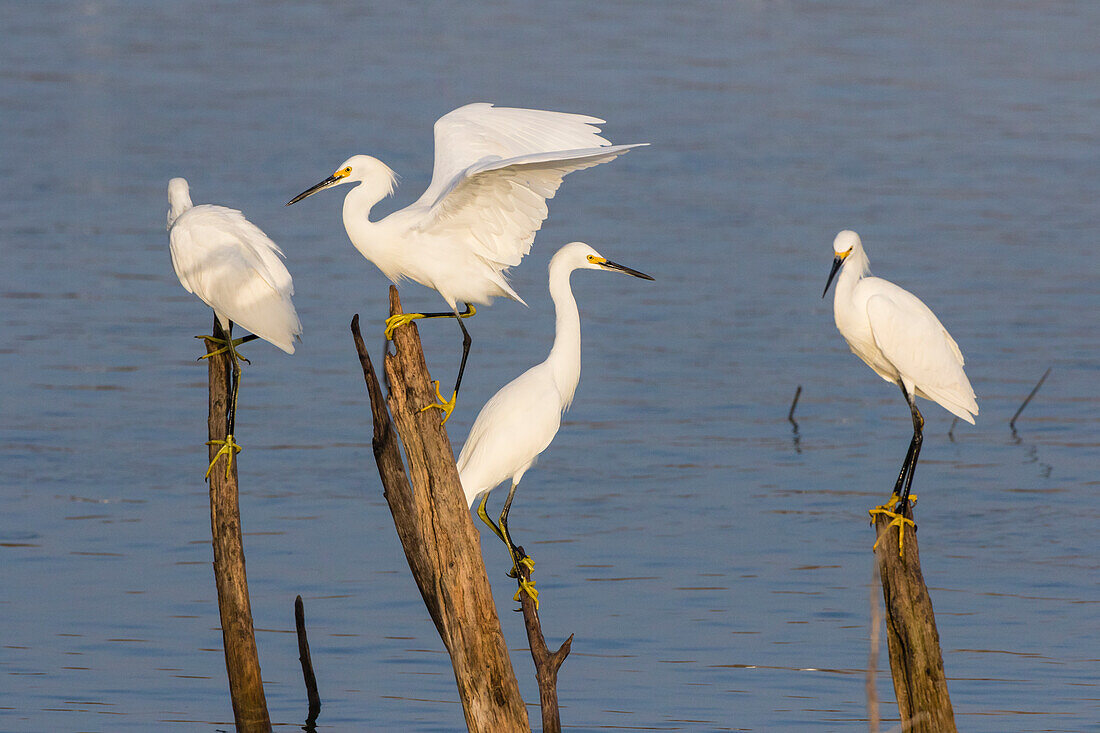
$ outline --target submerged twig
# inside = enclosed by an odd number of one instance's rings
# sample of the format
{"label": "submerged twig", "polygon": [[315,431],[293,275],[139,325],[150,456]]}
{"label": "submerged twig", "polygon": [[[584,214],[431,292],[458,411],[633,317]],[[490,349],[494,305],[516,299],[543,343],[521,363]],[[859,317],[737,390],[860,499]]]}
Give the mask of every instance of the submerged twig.
{"label": "submerged twig", "polygon": [[315,724],[321,708],[316,679],[313,668],[305,626],[304,613],[304,606],[301,596],[297,595],[295,601],[295,621],[299,653],[308,700],[308,714],[304,730],[311,731],[315,730]]}
{"label": "submerged twig", "polygon": [[788,415],[788,419],[794,427],[796,433],[798,429],[798,424],[793,417],[802,389],[802,385],[798,385],[792,401]]}
{"label": "submerged twig", "polygon": [[793,442],[796,452],[801,453],[799,427],[797,422],[793,416],[802,390],[802,386],[798,384],[788,415],[788,421],[792,424]]}
{"label": "submerged twig", "polygon": [[953,432],[958,422],[958,418],[956,416],[953,420],[951,425],[947,434],[948,438],[954,443],[954,436]]}
{"label": "submerged twig", "polygon": [[1047,369],[1013,416],[1009,423],[1011,429],[1015,432],[1015,423],[1017,419],[1041,387],[1049,375],[1053,367],[1049,367]]}

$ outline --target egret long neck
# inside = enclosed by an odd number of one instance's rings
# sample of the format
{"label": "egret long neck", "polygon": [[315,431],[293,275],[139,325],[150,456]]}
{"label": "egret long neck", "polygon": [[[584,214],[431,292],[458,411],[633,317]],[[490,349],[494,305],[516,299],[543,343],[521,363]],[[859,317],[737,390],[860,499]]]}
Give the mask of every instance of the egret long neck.
{"label": "egret long neck", "polygon": [[570,286],[570,275],[574,268],[562,263],[552,262],[550,267],[549,286],[551,297],[555,305],[556,321],[554,343],[546,363],[550,365],[554,380],[562,396],[566,408],[571,404],[579,381],[581,368],[580,352],[581,346],[580,321],[578,308]]}
{"label": "egret long neck", "polygon": [[846,259],[838,276],[836,288],[838,296],[842,292],[846,294],[852,290],[860,279],[870,275],[869,261],[862,246],[856,245]]}
{"label": "egret long neck", "polygon": [[350,238],[359,247],[357,240],[361,237],[369,237],[370,230],[373,225],[369,218],[371,210],[385,195],[376,190],[368,181],[363,181],[351,189],[344,198],[342,217]]}

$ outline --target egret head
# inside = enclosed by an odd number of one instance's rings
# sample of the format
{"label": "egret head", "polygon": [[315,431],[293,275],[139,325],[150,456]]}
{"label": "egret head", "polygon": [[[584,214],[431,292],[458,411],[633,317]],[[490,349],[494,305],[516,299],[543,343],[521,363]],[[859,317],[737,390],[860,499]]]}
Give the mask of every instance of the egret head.
{"label": "egret head", "polygon": [[859,236],[856,232],[849,230],[842,230],[836,237],[833,244],[834,258],[832,267],[824,290],[822,296],[824,298],[836,274],[844,262],[857,248],[861,249],[862,245]]}
{"label": "egret head", "polygon": [[601,255],[590,246],[582,242],[572,242],[561,248],[554,256],[551,261],[551,268],[557,261],[565,264],[571,269],[593,269],[620,272],[648,280],[655,280],[651,276],[611,261]]}
{"label": "egret head", "polygon": [[366,155],[355,155],[343,162],[332,175],[296,196],[286,204],[288,206],[322,190],[345,183],[362,182],[370,186],[375,192],[377,201],[391,194],[396,186],[396,174],[380,160]]}
{"label": "egret head", "polygon": [[171,228],[172,225],[179,216],[193,206],[189,193],[189,186],[187,180],[181,177],[177,177],[170,180],[168,186],[168,195],[170,206],[167,217],[167,228]]}

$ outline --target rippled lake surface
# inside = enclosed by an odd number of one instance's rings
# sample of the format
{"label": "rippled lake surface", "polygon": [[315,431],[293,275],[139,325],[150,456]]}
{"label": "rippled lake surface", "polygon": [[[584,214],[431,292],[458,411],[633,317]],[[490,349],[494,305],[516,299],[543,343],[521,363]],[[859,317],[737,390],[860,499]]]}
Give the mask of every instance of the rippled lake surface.
{"label": "rippled lake surface", "polygon": [[[916,488],[924,575],[932,592],[956,716],[962,731],[1084,731],[1100,727],[1100,617],[1096,536],[1100,457],[1097,242],[1100,225],[1100,5],[1084,2],[916,2],[885,10],[874,2],[496,3],[128,3],[91,0],[0,5],[0,322],[2,326],[0,582],[0,731],[221,731],[232,727],[211,567],[205,449],[206,371],[192,336],[210,329],[210,311],[181,289],[171,269],[164,227],[168,178],[187,176],[195,200],[240,208],[285,248],[306,339],[292,358],[263,343],[249,346],[238,421],[243,516],[252,602],[269,705],[278,729],[296,730],[307,708],[293,633],[293,596],[304,596],[326,730],[455,730],[463,725],[450,665],[408,572],[372,462],[368,403],[347,325],[356,311],[379,331],[387,281],[346,242],[337,192],[286,209],[282,204],[358,151],[378,155],[403,177],[385,212],[416,199],[430,178],[432,121],[471,100],[585,113],[605,118],[610,139],[654,145],[566,180],[514,285],[532,307],[501,301],[470,322],[475,344],[450,435],[459,446],[479,406],[501,385],[544,356],[553,333],[545,265],[559,245],[580,238],[657,282],[583,272],[572,278],[584,321],[583,379],[562,431],[518,492],[511,527],[536,558],[544,628],[551,644],[577,634],[558,687],[569,730],[864,730],[873,558],[866,509],[887,497],[911,432],[900,396],[847,351],[821,295],[837,230],[858,229],[875,269],[928,301],[961,345],[982,410],[974,428],[930,404]],[[490,536],[483,546],[525,699],[539,699],[502,547]],[[451,380],[460,351],[453,323],[422,327],[434,373]],[[885,655],[877,663],[883,716],[897,718]],[[402,290],[407,307],[436,310],[439,296],[415,284]],[[1052,374],[1011,433],[1007,421],[1048,366]],[[798,385],[797,436],[785,418]]]}

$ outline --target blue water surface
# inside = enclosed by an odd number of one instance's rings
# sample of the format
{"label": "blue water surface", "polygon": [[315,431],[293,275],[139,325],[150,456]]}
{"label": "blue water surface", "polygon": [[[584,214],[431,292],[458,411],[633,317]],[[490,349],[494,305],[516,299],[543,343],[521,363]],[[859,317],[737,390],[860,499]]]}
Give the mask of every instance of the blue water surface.
{"label": "blue water surface", "polygon": [[[572,278],[584,323],[583,381],[557,440],[523,482],[510,519],[516,536],[536,558],[544,628],[552,644],[577,634],[558,686],[567,730],[865,731],[873,561],[866,509],[886,499],[910,436],[910,416],[898,393],[850,355],[821,296],[837,230],[859,230],[875,271],[922,296],[960,343],[982,409],[974,428],[927,402],[925,443],[915,483],[924,574],[932,593],[957,722],[966,731],[1082,731],[1100,728],[1097,468],[1100,464],[1097,243],[1100,226],[1100,6],[1087,2],[557,2],[551,3],[41,2],[0,5],[0,369],[0,583],[0,731],[213,731],[233,728],[212,575],[205,465],[206,366],[195,362],[212,315],[175,281],[164,228],[168,178],[187,176],[195,200],[240,208],[285,249],[305,334],[294,357],[261,343],[249,346],[237,429],[248,574],[268,701],[277,728],[295,730],[307,713],[293,630],[293,596],[304,596],[326,730],[438,731],[463,727],[451,667],[409,574],[372,462],[369,409],[347,323],[359,312],[377,355],[388,282],[346,242],[337,192],[282,206],[354,153],[376,154],[403,177],[384,213],[414,201],[431,178],[433,120],[472,100],[599,115],[611,140],[653,145],[567,179],[513,285],[531,307],[500,301],[470,322],[474,345],[450,436],[459,446],[480,406],[497,388],[546,355],[553,329],[545,266],[559,245],[581,238],[610,258],[655,275],[656,283],[583,271]],[[525,700],[539,699],[503,548],[490,535],[483,548]],[[451,322],[422,326],[432,370],[447,384],[457,366],[460,338]],[[876,676],[885,730],[897,713],[884,652]],[[402,288],[407,308],[437,310],[443,302],[423,286]],[[1007,421],[1048,366],[1052,374],[1011,433]],[[798,435],[785,417],[799,384]]]}

